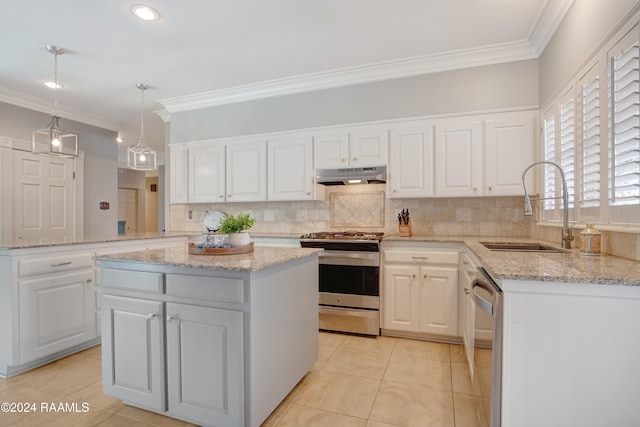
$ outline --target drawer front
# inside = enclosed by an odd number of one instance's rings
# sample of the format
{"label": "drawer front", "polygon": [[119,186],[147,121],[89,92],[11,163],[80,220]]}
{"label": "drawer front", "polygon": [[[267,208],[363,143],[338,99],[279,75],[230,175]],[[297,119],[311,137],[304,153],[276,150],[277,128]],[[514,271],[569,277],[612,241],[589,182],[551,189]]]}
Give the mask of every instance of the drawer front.
{"label": "drawer front", "polygon": [[167,274],[166,281],[166,291],[167,295],[224,302],[240,303],[244,303],[244,283],[243,279],[199,276],[175,274]]}
{"label": "drawer front", "polygon": [[20,277],[24,277],[42,274],[48,274],[72,270],[94,267],[93,259],[93,254],[80,254],[76,255],[63,255],[56,257],[47,257],[43,259],[24,260],[18,261],[18,271]]}
{"label": "drawer front", "polygon": [[124,270],[108,269],[102,269],[102,287],[107,288],[113,288],[127,290],[147,292],[161,294],[164,292],[163,273],[144,272]]}
{"label": "drawer front", "polygon": [[400,250],[383,250],[384,262],[410,263],[425,264],[458,264],[458,252],[430,251]]}

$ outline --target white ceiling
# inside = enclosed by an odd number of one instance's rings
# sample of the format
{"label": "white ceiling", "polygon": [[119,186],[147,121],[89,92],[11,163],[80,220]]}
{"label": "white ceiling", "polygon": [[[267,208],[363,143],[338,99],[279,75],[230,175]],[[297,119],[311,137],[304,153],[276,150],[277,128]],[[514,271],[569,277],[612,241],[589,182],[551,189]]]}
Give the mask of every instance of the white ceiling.
{"label": "white ceiling", "polygon": [[52,44],[64,47],[67,53],[59,58],[59,82],[65,86],[57,92],[60,116],[117,131],[125,140],[123,147],[137,143],[139,132],[140,91],[134,86],[140,81],[151,86],[145,94],[145,141],[157,150],[164,151],[164,124],[154,110],[174,111],[253,98],[340,85],[347,81],[369,81],[470,66],[538,57],[574,0],[229,0],[151,0],[145,3],[161,12],[161,20],[144,23],[129,12],[130,5],[145,1],[131,0],[80,1],[76,0],[21,0],[5,3],[0,20],[0,101],[52,113],[54,92],[41,83],[53,79],[53,57],[44,47]]}

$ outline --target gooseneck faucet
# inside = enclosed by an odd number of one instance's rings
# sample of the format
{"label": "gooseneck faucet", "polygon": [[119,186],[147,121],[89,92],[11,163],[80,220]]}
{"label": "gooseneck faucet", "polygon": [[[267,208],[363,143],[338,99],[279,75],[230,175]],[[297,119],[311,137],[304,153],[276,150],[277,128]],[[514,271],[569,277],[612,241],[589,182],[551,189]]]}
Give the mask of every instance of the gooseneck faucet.
{"label": "gooseneck faucet", "polygon": [[[558,164],[550,161],[539,161],[528,166],[524,171],[522,175],[522,180],[525,196],[524,215],[529,216],[533,215],[533,212],[530,198],[527,191],[525,180],[526,173],[534,166],[542,164],[548,164],[556,167],[559,171],[561,177],[562,185],[563,214],[562,243],[562,248],[567,249],[571,249],[571,243],[574,239],[573,235],[568,223],[568,191],[564,172]],[[560,197],[549,197],[547,198],[535,198],[532,200],[560,199]]]}

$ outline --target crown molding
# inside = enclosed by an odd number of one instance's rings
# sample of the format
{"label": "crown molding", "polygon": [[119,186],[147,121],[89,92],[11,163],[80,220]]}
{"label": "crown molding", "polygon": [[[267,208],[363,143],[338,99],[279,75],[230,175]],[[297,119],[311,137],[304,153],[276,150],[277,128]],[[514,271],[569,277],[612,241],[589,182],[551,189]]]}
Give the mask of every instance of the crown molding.
{"label": "crown molding", "polygon": [[[36,97],[4,88],[0,88],[0,101],[9,104],[28,109],[48,114],[51,114],[52,108],[51,100],[46,100]],[[117,132],[120,127],[115,123],[103,117],[88,114],[84,111],[80,111],[69,107],[62,106],[58,103],[58,115],[63,119],[71,120]]]}
{"label": "crown molding", "polygon": [[558,1],[547,0],[544,6],[536,20],[529,34],[528,39],[537,52],[539,57],[543,53],[553,36],[576,0],[556,0]]}
{"label": "crown molding", "polygon": [[503,63],[537,58],[539,54],[531,44],[525,41],[517,42],[474,49],[461,50],[440,54],[409,58],[323,72],[303,75],[212,91],[191,95],[159,100],[169,113],[173,113],[265,98],[366,83],[465,68]]}
{"label": "crown molding", "polygon": [[190,95],[159,100],[169,114],[174,113],[271,97],[373,82],[445,71],[539,58],[573,4],[575,0],[547,0],[532,27],[526,40],[510,43],[404,59],[341,69],[325,72],[302,75],[217,90]]}

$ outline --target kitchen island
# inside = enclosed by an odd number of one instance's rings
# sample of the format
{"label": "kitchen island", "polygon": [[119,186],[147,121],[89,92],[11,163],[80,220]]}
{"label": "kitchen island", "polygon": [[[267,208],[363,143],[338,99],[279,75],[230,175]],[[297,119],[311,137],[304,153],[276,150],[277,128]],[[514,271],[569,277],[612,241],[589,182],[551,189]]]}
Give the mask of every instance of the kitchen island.
{"label": "kitchen island", "polygon": [[318,249],[270,247],[255,247],[253,253],[233,255],[191,255],[186,245],[169,249],[100,256],[103,291],[102,304],[103,391],[129,404],[201,425],[216,426],[259,426],[313,366],[318,356]]}
{"label": "kitchen island", "polygon": [[100,288],[99,265],[94,259],[95,255],[188,245],[188,236],[183,233],[143,233],[120,235],[87,236],[72,238],[56,238],[46,237],[30,240],[20,239],[0,241],[0,274],[3,279],[0,285],[0,377],[8,377],[100,343],[100,307],[99,302]]}

